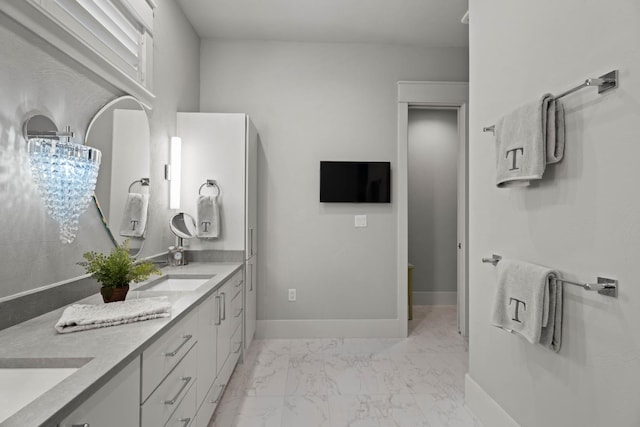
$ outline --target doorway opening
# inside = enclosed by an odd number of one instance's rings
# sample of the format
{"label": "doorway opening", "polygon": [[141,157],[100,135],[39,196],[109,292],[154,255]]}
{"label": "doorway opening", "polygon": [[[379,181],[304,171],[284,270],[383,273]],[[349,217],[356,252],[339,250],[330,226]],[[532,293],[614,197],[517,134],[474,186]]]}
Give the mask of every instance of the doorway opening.
{"label": "doorway opening", "polygon": [[[408,117],[408,222],[409,298],[409,320],[414,319],[413,306],[457,306],[457,261],[458,155],[459,145],[457,109],[416,106],[410,106]],[[420,313],[416,317],[432,314],[421,307]],[[409,328],[411,333],[413,328],[418,322],[411,322]]]}
{"label": "doorway opening", "polygon": [[[467,226],[468,222],[467,199],[467,119],[468,83],[458,82],[398,82],[398,154],[397,177],[398,227],[398,303],[399,322],[404,322],[404,336],[408,334],[408,323],[410,298],[408,278],[411,271],[415,288],[411,294],[417,304],[456,305],[458,333],[468,337],[468,323]],[[445,136],[449,143],[437,137],[432,138],[433,133]],[[411,262],[415,265],[413,269],[407,268]]]}

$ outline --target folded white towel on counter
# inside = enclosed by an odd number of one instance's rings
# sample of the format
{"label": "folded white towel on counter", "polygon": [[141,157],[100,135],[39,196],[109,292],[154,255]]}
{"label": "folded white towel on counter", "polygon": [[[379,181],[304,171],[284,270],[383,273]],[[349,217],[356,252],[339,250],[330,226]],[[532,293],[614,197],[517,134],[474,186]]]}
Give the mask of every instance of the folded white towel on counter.
{"label": "folded white towel on counter", "polygon": [[67,333],[91,329],[100,328],[170,316],[171,314],[171,305],[167,297],[159,297],[155,298],[145,298],[121,301],[96,305],[74,304],[66,308],[54,328],[60,333]]}
{"label": "folded white towel on counter", "polygon": [[560,349],[562,334],[562,284],[554,279],[561,277],[557,271],[538,265],[502,258],[497,265],[497,285],[492,315],[492,324],[508,331],[521,335],[531,343],[538,343],[556,352]]}
{"label": "folded white towel on counter", "polygon": [[120,228],[120,236],[127,237],[143,237],[146,228],[148,213],[149,198],[148,194],[136,193],[128,193],[123,216]]}
{"label": "folded white towel on counter", "polygon": [[220,235],[220,214],[218,202],[218,196],[200,195],[197,201],[197,237],[203,239],[209,239],[218,238]]}
{"label": "folded white towel on counter", "polygon": [[528,186],[531,180],[541,179],[545,170],[546,164],[558,163],[563,158],[565,142],[564,117],[564,109],[561,103],[550,94],[545,94],[538,100],[529,103],[519,108],[499,119],[495,126],[496,138],[496,161],[497,167],[496,182],[498,187],[523,187]]}

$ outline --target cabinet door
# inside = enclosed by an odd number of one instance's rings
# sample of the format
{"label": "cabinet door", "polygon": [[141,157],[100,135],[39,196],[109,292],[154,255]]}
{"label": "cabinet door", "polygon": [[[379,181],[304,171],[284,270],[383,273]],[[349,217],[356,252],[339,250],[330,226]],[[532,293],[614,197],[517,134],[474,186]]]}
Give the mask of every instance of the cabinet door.
{"label": "cabinet door", "polygon": [[[218,200],[221,207],[220,217],[222,238],[204,241],[193,239],[190,243],[191,249],[245,250],[245,160],[246,116],[242,114],[194,113],[177,113],[177,133],[182,139],[182,163],[189,166],[189,173],[183,174],[180,194],[185,206],[181,208],[195,213],[199,187],[208,179],[216,179],[221,191]],[[215,194],[211,189],[207,190],[203,189],[203,194]]]}
{"label": "cabinet door", "polygon": [[230,305],[233,295],[233,286],[231,282],[227,282],[221,287],[216,296],[217,316],[217,323],[216,358],[217,374],[219,374],[230,353],[230,337],[234,330],[231,330],[232,316]]}
{"label": "cabinet door", "polygon": [[245,349],[248,349],[254,337],[255,333],[257,320],[256,321],[257,289],[257,254],[245,262],[245,305],[244,309],[245,315],[245,330],[244,341]]}
{"label": "cabinet door", "polygon": [[117,374],[106,384],[91,396],[58,426],[63,427],[81,426],[102,427],[111,427],[115,426],[126,427],[136,427],[140,425],[140,408],[139,404],[140,388],[140,359],[136,358]]}
{"label": "cabinet door", "polygon": [[258,179],[257,175],[258,169],[257,158],[258,138],[258,134],[256,129],[247,116],[246,147],[246,152],[245,179],[246,185],[245,194],[246,226],[245,235],[246,239],[245,250],[245,258],[249,259],[257,253],[257,209]]}
{"label": "cabinet door", "polygon": [[197,348],[198,379],[197,380],[197,401],[199,405],[216,378],[217,372],[216,363],[217,311],[217,299],[215,293],[199,306],[198,311],[198,334],[199,340]]}

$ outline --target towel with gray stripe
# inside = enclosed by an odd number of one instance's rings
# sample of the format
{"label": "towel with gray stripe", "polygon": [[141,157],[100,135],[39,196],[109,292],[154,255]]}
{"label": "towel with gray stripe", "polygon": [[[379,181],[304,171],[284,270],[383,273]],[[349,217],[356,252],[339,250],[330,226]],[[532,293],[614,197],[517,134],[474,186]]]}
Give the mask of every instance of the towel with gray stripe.
{"label": "towel with gray stripe", "polygon": [[537,343],[556,352],[560,349],[562,337],[562,318],[563,292],[562,283],[554,279],[561,279],[558,271],[545,267],[520,261],[502,258],[497,266],[497,285],[492,314],[492,324],[507,331],[519,334],[532,344]]}

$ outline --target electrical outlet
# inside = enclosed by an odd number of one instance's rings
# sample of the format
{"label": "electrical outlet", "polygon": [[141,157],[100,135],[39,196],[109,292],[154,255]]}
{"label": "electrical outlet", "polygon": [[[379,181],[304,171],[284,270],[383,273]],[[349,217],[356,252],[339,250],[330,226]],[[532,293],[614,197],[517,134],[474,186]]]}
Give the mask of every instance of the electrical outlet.
{"label": "electrical outlet", "polygon": [[288,292],[288,301],[296,301],[296,289],[289,289]]}

